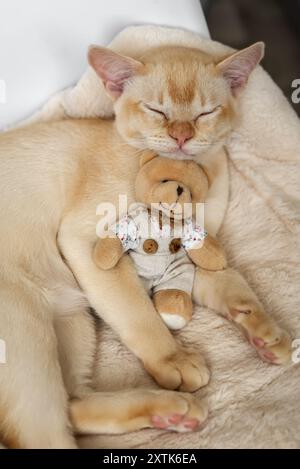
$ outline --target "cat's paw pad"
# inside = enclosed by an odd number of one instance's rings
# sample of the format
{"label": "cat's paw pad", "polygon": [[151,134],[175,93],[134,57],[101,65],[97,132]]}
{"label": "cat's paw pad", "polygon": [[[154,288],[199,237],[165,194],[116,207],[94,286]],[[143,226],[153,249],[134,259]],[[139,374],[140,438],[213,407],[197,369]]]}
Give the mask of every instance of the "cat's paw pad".
{"label": "cat's paw pad", "polygon": [[256,350],[261,359],[265,361],[270,363],[279,365],[287,363],[291,360],[292,347],[291,346],[291,339],[288,333],[281,331],[280,335],[279,335],[271,341],[267,341],[261,337],[253,336],[255,337],[249,337],[250,342]]}
{"label": "cat's paw pad", "polygon": [[269,316],[261,309],[252,304],[245,303],[234,307],[229,313],[230,319],[237,323],[237,324],[242,330],[250,343],[256,350],[261,359],[267,362],[275,364],[283,364],[289,362],[291,358],[292,349],[291,348],[291,337],[275,323],[273,319]]}
{"label": "cat's paw pad", "polygon": [[197,430],[200,426],[202,422],[195,418],[191,419],[186,417],[179,414],[172,414],[169,416],[164,417],[158,416],[152,416],[151,422],[154,428],[180,432],[188,432]]}
{"label": "cat's paw pad", "polygon": [[[156,409],[157,413],[151,416],[150,421],[153,428],[179,432],[189,432],[198,430],[200,426],[204,423],[208,415],[208,410],[206,405],[202,402],[198,400],[193,396],[183,393],[178,393],[169,401],[173,412],[168,413],[168,409]],[[177,411],[174,410],[177,406]]]}

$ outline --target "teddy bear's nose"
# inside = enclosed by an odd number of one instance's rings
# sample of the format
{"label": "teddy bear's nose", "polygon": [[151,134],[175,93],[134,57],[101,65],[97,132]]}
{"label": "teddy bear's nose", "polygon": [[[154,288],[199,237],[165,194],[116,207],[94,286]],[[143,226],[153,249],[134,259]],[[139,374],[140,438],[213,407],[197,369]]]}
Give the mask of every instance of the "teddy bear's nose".
{"label": "teddy bear's nose", "polygon": [[177,188],[177,193],[178,197],[183,193],[184,189],[179,185]]}

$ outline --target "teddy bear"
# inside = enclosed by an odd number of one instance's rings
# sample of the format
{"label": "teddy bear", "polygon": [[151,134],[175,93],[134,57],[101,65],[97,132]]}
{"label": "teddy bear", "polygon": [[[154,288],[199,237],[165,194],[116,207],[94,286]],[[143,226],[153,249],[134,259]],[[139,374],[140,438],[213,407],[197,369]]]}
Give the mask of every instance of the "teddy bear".
{"label": "teddy bear", "polygon": [[143,155],[140,169],[135,180],[135,191],[137,203],[133,205],[126,215],[110,226],[105,235],[97,240],[93,253],[93,260],[98,267],[107,270],[115,267],[122,255],[128,252],[146,289],[153,299],[156,309],[167,326],[173,330],[181,329],[191,320],[193,311],[192,290],[196,266],[213,271],[226,269],[226,258],[222,249],[214,238],[209,235],[195,220],[197,203],[204,202],[209,186],[208,177],[201,166],[190,160],[172,160],[151,154]]}

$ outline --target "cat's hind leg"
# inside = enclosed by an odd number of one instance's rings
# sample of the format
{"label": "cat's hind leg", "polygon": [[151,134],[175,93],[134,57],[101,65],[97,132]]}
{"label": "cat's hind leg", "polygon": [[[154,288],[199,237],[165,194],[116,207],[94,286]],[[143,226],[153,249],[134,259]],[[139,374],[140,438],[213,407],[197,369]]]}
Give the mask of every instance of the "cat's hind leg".
{"label": "cat's hind leg", "polygon": [[171,391],[155,390],[143,390],[134,390],[106,393],[100,392],[87,395],[79,399],[72,400],[70,410],[71,418],[75,431],[79,434],[119,434],[139,430],[145,428],[154,428],[180,432],[196,431],[206,419],[208,414],[207,405],[190,394]]}
{"label": "cat's hind leg", "polygon": [[216,272],[211,272],[200,269],[197,270],[194,283],[193,298],[196,303],[207,306],[219,312],[224,316],[235,323],[243,332],[251,344],[256,350],[260,357],[265,361],[276,364],[282,364],[288,362],[291,357],[291,339],[287,332],[280,328],[272,317],[266,313],[261,303],[246,281],[237,271],[229,268],[225,270]]}
{"label": "cat's hind leg", "polygon": [[59,359],[65,385],[70,398],[77,398],[92,391],[92,383],[96,357],[96,327],[95,320],[87,309],[82,308],[78,310],[74,309],[73,313],[65,316],[57,316],[54,321],[54,325],[58,344]]}
{"label": "cat's hind leg", "polygon": [[52,321],[52,315],[50,311],[35,286],[30,287],[22,283],[22,279],[16,280],[13,284],[1,279],[0,296],[0,335],[6,346],[6,356],[0,365],[0,440],[7,446],[13,448],[72,448],[76,447],[68,417],[68,400],[64,385],[58,360],[57,343]]}

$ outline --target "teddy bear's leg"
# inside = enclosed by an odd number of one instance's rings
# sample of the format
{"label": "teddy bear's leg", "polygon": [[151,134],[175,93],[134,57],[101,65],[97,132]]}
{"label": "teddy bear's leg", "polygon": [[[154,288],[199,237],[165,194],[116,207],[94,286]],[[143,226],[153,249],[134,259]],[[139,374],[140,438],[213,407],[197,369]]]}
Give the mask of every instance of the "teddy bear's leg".
{"label": "teddy bear's leg", "polygon": [[242,331],[263,360],[276,364],[282,364],[289,361],[291,357],[291,340],[289,335],[277,325],[274,319],[266,313],[262,305],[257,297],[244,278],[235,270],[228,268],[219,272],[209,272],[202,269],[198,269],[195,276],[193,292],[193,298],[196,303],[207,306],[219,312],[224,316],[235,323]]}
{"label": "teddy bear's leg", "polygon": [[156,309],[169,329],[174,330],[178,330],[183,328],[190,320],[192,316],[193,306],[192,300],[190,295],[184,291],[175,289],[163,289],[155,292],[153,296],[154,306],[155,304]]}
{"label": "teddy bear's leg", "polygon": [[164,275],[160,278],[158,283],[154,282],[153,291],[153,295],[154,305],[169,329],[176,330],[182,329],[192,317],[193,308],[192,295],[192,290],[195,273],[195,267],[188,257],[183,249],[179,247],[172,261],[165,270]]}

